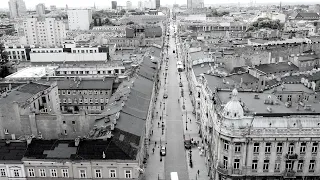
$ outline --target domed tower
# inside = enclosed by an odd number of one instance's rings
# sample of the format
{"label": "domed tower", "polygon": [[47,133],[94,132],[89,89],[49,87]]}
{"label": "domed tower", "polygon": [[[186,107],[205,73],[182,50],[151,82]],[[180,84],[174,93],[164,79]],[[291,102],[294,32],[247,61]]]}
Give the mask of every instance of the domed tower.
{"label": "domed tower", "polygon": [[235,88],[232,92],[232,97],[230,101],[226,104],[223,110],[223,117],[227,118],[228,119],[241,119],[243,117],[244,113],[243,109],[240,102],[239,103],[238,96],[238,92]]}

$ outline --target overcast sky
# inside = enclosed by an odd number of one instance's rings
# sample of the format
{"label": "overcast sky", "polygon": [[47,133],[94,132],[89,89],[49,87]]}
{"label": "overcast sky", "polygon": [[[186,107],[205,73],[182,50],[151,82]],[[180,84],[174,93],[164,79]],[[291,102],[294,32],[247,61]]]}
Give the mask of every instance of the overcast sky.
{"label": "overcast sky", "polygon": [[[48,7],[51,5],[55,5],[58,7],[65,7],[66,3],[70,7],[93,7],[94,2],[95,3],[97,7],[110,7],[111,5],[111,0],[24,0],[28,9],[34,9],[36,4],[41,3],[45,3],[46,7]],[[249,0],[224,0],[220,1],[216,0],[204,0],[205,4],[230,3],[236,3],[240,2],[240,4],[247,4],[251,1]],[[297,3],[301,2],[301,4],[306,3],[320,3],[320,0],[281,0],[281,1],[283,4],[288,3]],[[177,3],[180,4],[186,4],[188,0],[160,0],[162,5]],[[260,0],[256,0],[256,3],[274,3],[279,4],[280,0]],[[4,2],[9,0],[0,0],[1,1],[0,6],[0,8],[8,8],[8,3]],[[118,1],[118,5],[123,6],[125,6],[127,0],[116,0]],[[131,0],[133,6],[137,6],[138,2],[138,0]]]}

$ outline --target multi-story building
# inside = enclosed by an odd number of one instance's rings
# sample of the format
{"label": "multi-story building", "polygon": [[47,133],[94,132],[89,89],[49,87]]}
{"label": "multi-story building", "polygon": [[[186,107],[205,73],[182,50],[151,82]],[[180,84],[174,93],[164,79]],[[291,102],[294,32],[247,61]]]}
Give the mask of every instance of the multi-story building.
{"label": "multi-story building", "polygon": [[126,4],[126,9],[130,10],[131,8],[132,10],[132,2],[131,1],[127,1]]}
{"label": "multi-story building", "polygon": [[22,0],[9,0],[9,2],[10,18],[14,18],[21,17],[27,14],[26,6],[24,1]]}
{"label": "multi-story building", "polygon": [[68,15],[68,18],[69,30],[89,30],[91,22],[92,22],[92,10],[90,9],[73,9],[67,11]]}
{"label": "multi-story building", "polygon": [[60,103],[60,107],[62,112],[71,113],[75,114],[82,110],[87,112],[91,114],[100,113],[104,110],[111,96],[114,79],[113,77],[107,78],[99,78],[101,79],[95,78],[96,79],[88,78],[78,78],[74,77],[73,79],[70,78],[69,80],[61,79],[57,80],[57,83],[59,91]]}
{"label": "multi-story building", "polygon": [[155,0],[156,9],[159,9],[160,7],[160,0]]}
{"label": "multi-story building", "polygon": [[40,114],[54,114],[59,112],[59,101],[57,84],[55,83],[48,85],[36,83],[22,84],[18,84],[6,83],[2,86],[6,86],[6,90],[1,93],[2,98],[0,100],[1,104],[0,109],[2,115],[0,119],[0,125],[2,128],[0,135],[1,139],[11,139],[12,136],[19,137],[27,134],[32,135],[30,134],[38,135],[39,131],[36,124],[36,117],[31,115]]}
{"label": "multi-story building", "polygon": [[62,45],[63,41],[66,36],[65,24],[60,20],[53,18],[27,18],[25,22],[24,23],[24,29],[27,42],[28,45],[38,45],[44,47],[53,46],[57,46]]}
{"label": "multi-story building", "polygon": [[36,11],[39,16],[41,16],[45,15],[45,4],[41,3],[37,5],[36,6]]}
{"label": "multi-story building", "polygon": [[111,6],[113,10],[116,10],[117,8],[117,1],[111,1]]}

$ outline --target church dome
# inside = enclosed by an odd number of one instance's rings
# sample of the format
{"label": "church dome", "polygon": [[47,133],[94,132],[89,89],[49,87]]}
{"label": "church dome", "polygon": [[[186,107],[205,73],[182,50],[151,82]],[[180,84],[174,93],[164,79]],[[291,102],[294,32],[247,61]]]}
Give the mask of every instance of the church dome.
{"label": "church dome", "polygon": [[230,101],[226,104],[223,110],[223,115],[225,118],[232,119],[239,119],[243,117],[244,113],[243,109],[240,102],[239,101],[237,95],[238,97],[238,92],[235,88],[232,92],[232,97]]}

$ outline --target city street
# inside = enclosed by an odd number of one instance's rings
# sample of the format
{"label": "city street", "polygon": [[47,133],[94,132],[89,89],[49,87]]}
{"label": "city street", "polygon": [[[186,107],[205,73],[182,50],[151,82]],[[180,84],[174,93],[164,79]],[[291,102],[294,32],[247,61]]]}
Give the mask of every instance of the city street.
{"label": "city street", "polygon": [[183,124],[181,107],[178,101],[180,94],[177,77],[178,75],[176,65],[176,53],[173,53],[176,47],[175,40],[172,36],[174,34],[173,25],[170,28],[169,46],[168,79],[168,98],[167,109],[166,128],[167,134],[166,132],[167,144],[167,155],[165,161],[165,169],[166,179],[170,179],[170,172],[177,172],[180,179],[185,180],[189,180],[188,171],[186,160],[186,156],[184,148],[183,128]]}

